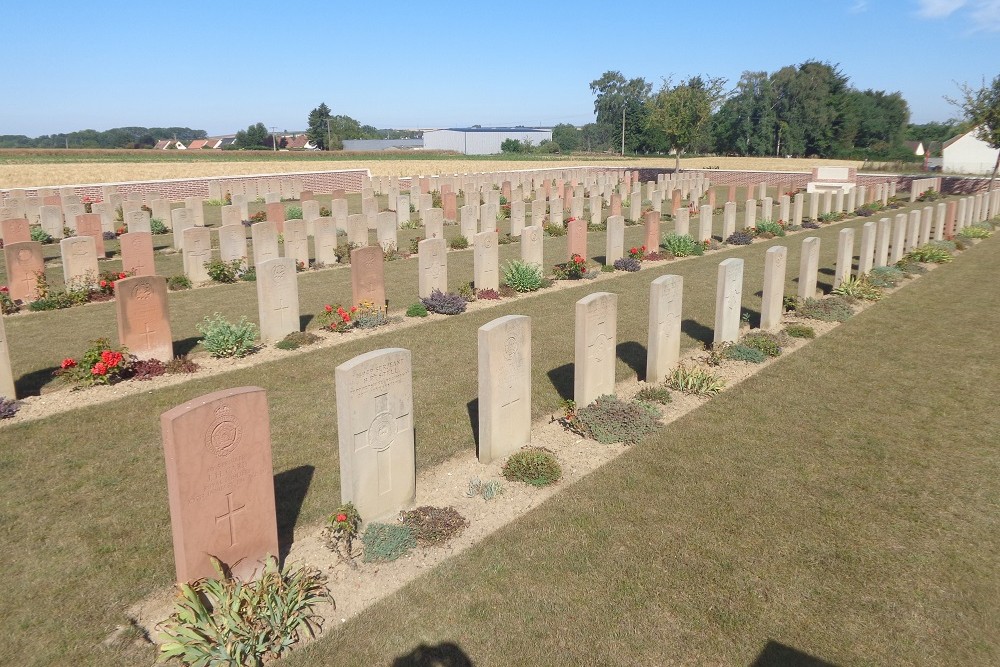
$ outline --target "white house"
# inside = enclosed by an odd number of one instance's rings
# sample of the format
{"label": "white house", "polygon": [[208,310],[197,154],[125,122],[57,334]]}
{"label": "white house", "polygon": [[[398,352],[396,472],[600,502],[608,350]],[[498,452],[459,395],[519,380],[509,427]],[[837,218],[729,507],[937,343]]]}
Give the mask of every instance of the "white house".
{"label": "white house", "polygon": [[512,139],[523,142],[530,141],[533,146],[537,146],[543,141],[552,139],[552,129],[543,129],[523,127],[472,127],[429,130],[423,131],[423,149],[428,150],[439,150],[452,151],[469,155],[501,154],[501,145],[505,140]]}
{"label": "white house", "polygon": [[942,152],[942,171],[948,173],[975,174],[988,174],[992,172],[1000,154],[1000,149],[990,148],[988,144],[975,136],[975,129],[944,142]]}

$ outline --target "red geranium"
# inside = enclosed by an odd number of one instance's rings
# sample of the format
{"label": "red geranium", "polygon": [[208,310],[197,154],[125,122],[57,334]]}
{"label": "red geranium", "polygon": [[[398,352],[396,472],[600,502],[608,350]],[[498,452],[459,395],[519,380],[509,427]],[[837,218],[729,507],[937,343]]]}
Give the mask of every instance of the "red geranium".
{"label": "red geranium", "polygon": [[65,370],[66,369],[74,367],[78,364],[73,358],[64,358],[61,363],[61,368]]}
{"label": "red geranium", "polygon": [[118,273],[118,277],[119,279],[123,279],[127,277],[127,274],[123,272]]}
{"label": "red geranium", "polygon": [[101,354],[101,358],[104,365],[108,368],[115,368],[122,360],[122,353],[110,350],[104,350]]}
{"label": "red geranium", "polygon": [[331,305],[325,305],[324,307],[326,312],[328,313],[332,312],[333,309]]}
{"label": "red geranium", "polygon": [[100,287],[104,288],[108,285],[107,281],[103,280],[101,280],[100,283]]}
{"label": "red geranium", "polygon": [[341,513],[336,516],[336,521],[339,522],[345,522],[349,519],[348,518],[346,514]]}
{"label": "red geranium", "polygon": [[98,375],[103,376],[107,374],[108,370],[107,366],[101,362],[97,362],[91,369],[92,375]]}

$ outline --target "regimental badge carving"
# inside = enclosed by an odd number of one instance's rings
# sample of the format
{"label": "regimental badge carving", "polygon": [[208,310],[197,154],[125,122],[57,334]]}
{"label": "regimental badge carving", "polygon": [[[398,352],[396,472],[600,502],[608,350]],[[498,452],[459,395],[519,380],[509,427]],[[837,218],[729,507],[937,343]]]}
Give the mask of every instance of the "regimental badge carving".
{"label": "regimental badge carving", "polygon": [[235,451],[240,444],[242,435],[241,428],[232,411],[227,405],[223,405],[216,409],[214,418],[206,433],[206,443],[218,457],[226,457]]}

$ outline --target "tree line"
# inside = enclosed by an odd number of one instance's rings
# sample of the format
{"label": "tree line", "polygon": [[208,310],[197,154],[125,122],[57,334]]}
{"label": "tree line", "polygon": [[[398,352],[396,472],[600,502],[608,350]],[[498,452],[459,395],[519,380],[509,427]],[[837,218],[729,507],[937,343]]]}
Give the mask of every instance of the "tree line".
{"label": "tree line", "polygon": [[186,144],[193,139],[203,139],[208,136],[205,131],[182,127],[153,128],[139,127],[122,127],[101,131],[89,129],[66,133],[48,134],[33,138],[22,135],[0,135],[0,148],[103,148],[108,149],[131,148],[151,148],[161,139],[176,139]]}

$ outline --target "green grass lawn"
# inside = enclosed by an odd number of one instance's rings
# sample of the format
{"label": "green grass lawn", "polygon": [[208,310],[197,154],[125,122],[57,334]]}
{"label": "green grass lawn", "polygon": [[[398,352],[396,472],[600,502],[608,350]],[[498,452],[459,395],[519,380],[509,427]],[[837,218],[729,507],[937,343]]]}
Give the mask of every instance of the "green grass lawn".
{"label": "green grass lawn", "polygon": [[445,655],[465,654],[476,665],[983,665],[1000,663],[1000,419],[994,405],[1000,377],[994,334],[1000,323],[1000,295],[993,286],[999,246],[992,240],[853,319],[840,328],[680,420],[476,546],[291,657],[288,665],[359,665],[432,664],[392,660],[417,653],[421,644]]}
{"label": "green grass lawn", "polygon": [[[474,445],[467,403],[476,397],[476,329],[486,322],[509,313],[533,316],[533,416],[551,413],[572,389],[573,304],[592,291],[609,290],[619,293],[619,380],[643,367],[649,282],[660,275],[673,272],[685,276],[683,345],[689,348],[711,338],[717,263],[730,255],[746,259],[744,306],[757,311],[765,250],[776,242],[789,245],[788,267],[797,267],[802,234],[631,274],[621,274],[599,285],[583,282],[575,287],[408,329],[389,331],[344,345],[157,390],[121,400],[3,429],[0,466],[6,480],[0,495],[3,556],[14,574],[0,599],[0,618],[8,639],[3,661],[21,665],[129,664],[138,658],[94,649],[130,604],[171,581],[173,571],[166,489],[158,414],[210,390],[257,384],[268,389],[281,536],[289,541],[297,526],[314,525],[340,500],[332,369],[354,356],[380,347],[405,347],[413,351],[418,466],[430,466]],[[29,368],[28,384],[47,375],[45,364],[81,350],[86,339],[115,334],[112,305],[97,305],[12,319],[7,323],[17,375]],[[254,285],[243,284],[174,294],[170,302],[175,341],[191,340],[195,323],[215,309],[233,317],[256,314]],[[304,314],[349,295],[347,270],[303,274],[300,288]],[[401,309],[416,299],[415,259],[387,264],[389,299]],[[933,283],[970,265],[994,262],[996,241],[991,239],[927,279]],[[835,239],[842,225],[814,230],[822,239],[821,282],[829,282],[835,255]],[[903,382],[904,396],[920,395],[938,384],[940,360],[931,359],[921,382]],[[845,361],[843,356],[822,372],[803,370],[811,382],[798,392],[832,399],[823,376]],[[472,252],[449,254],[449,274],[453,284],[471,278]],[[787,390],[766,401],[751,394],[746,409],[781,404],[801,415],[796,391]],[[546,262],[563,260],[565,239],[547,239]],[[979,276],[953,284],[954,293],[986,284]],[[590,234],[590,255],[603,254],[604,234]],[[501,246],[501,258],[517,256],[518,245]],[[964,364],[977,349],[962,346]],[[977,302],[989,316],[987,292]],[[854,373],[867,372],[872,365],[858,362]],[[634,226],[626,232],[637,239],[642,229]],[[789,270],[788,287],[793,288],[795,270]],[[860,407],[869,399],[854,395]]]}

